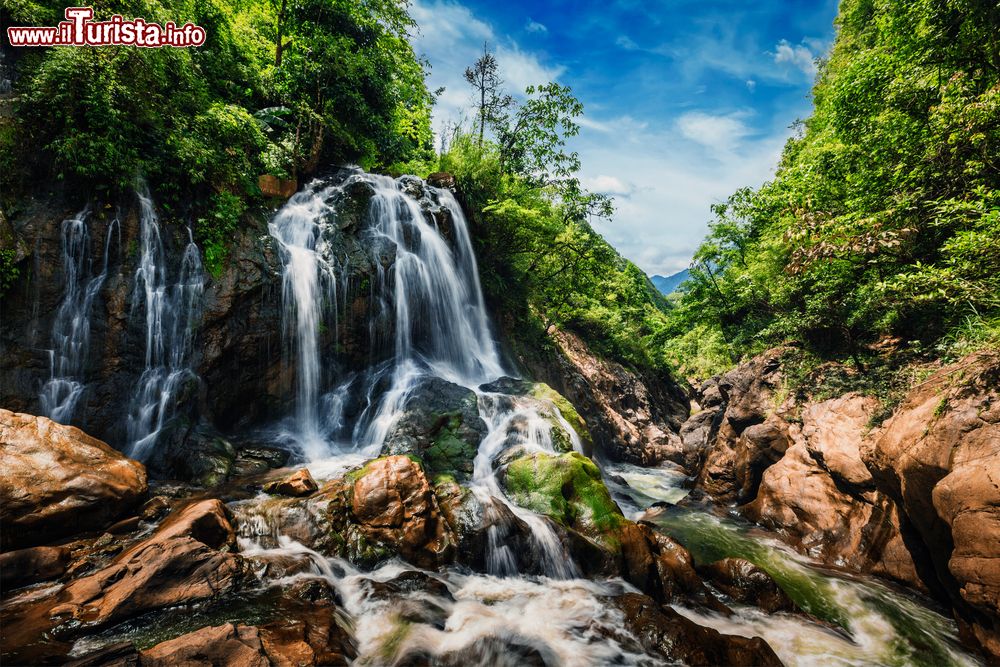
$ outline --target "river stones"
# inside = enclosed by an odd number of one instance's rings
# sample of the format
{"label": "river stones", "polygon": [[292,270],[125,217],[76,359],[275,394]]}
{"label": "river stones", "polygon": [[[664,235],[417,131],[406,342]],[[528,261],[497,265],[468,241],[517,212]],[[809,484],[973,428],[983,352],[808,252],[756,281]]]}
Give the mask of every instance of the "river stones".
{"label": "river stones", "polygon": [[768,613],[787,612],[795,612],[799,609],[769,574],[750,562],[740,558],[726,558],[697,568],[698,573],[711,581],[714,586],[734,601],[756,606]]}
{"label": "river stones", "polygon": [[45,418],[0,409],[0,465],[3,473],[0,477],[0,538],[4,549],[36,545],[75,533],[103,528],[135,507],[147,491],[146,470],[142,464],[127,458],[101,441],[86,434],[74,427],[61,425]]}
{"label": "river stones", "polygon": [[757,637],[749,638],[723,634],[713,629],[697,625],[669,607],[660,605],[650,597],[635,593],[626,594],[608,599],[608,603],[618,608],[623,614],[624,628],[637,638],[644,649],[660,655],[666,660],[693,666],[782,666],[781,661],[764,639]]}
{"label": "river stones", "polygon": [[176,665],[194,665],[208,664],[220,667],[271,667],[271,663],[264,651],[258,629],[252,626],[238,625],[227,623],[220,626],[203,628],[168,641],[163,642],[142,653],[141,662],[144,667],[168,667]]}
{"label": "river stones", "polygon": [[59,577],[66,571],[70,558],[70,550],[65,547],[55,547],[39,546],[4,553],[0,554],[0,588],[6,592],[11,589]]}
{"label": "river stones", "polygon": [[58,647],[39,644],[40,637],[52,635],[64,639],[134,618],[151,611],[213,599],[241,588],[250,578],[242,558],[234,554],[235,538],[228,512],[221,501],[213,499],[191,503],[168,516],[152,535],[128,548],[106,566],[89,575],[74,579],[56,593],[38,598],[29,598],[5,608],[5,631],[2,637],[2,648],[5,658],[14,662],[27,659],[36,652],[57,651]]}
{"label": "river stones", "polygon": [[306,496],[318,490],[318,486],[308,469],[303,468],[281,479],[264,484],[263,489],[267,493],[297,497]]}

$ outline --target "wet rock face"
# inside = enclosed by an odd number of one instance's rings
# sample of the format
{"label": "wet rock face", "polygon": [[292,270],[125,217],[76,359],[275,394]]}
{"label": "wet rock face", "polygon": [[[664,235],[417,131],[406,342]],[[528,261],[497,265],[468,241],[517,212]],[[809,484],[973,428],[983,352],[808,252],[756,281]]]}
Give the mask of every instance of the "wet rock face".
{"label": "wet rock face", "polygon": [[698,568],[698,572],[712,583],[716,588],[735,601],[756,606],[768,613],[795,612],[798,608],[769,574],[748,561],[737,558],[726,558]]}
{"label": "wet rock face", "polygon": [[266,483],[263,488],[265,492],[280,495],[284,495],[296,497],[306,496],[311,494],[318,490],[318,486],[307,469],[304,468],[281,479]]}
{"label": "wet rock face", "polygon": [[521,360],[535,378],[543,381],[569,400],[584,417],[596,450],[614,459],[641,465],[655,465],[666,460],[682,462],[686,455],[678,431],[689,414],[689,401],[680,386],[669,376],[631,370],[617,363],[602,359],[590,351],[582,339],[571,332],[555,330],[550,336],[558,351],[551,359],[541,360],[524,355]]}
{"label": "wet rock face", "polygon": [[69,548],[61,547],[33,547],[19,550],[7,552],[0,554],[0,588],[5,592],[15,588],[53,579],[62,575],[66,570],[70,556]]}
{"label": "wet rock face", "polygon": [[860,457],[868,422],[877,407],[877,401],[855,394],[847,395],[807,406],[801,410],[801,426],[792,423],[787,426],[789,446],[780,459],[763,472],[754,499],[741,509],[748,518],[782,533],[801,549],[825,561],[851,567],[923,588],[912,557],[905,543],[900,517],[893,502],[875,489],[874,481]]}
{"label": "wet rock face", "polygon": [[446,523],[442,520],[435,495],[419,465],[405,456],[389,456],[368,464],[354,483],[351,493],[351,510],[362,539],[372,544],[389,546],[392,552],[421,567],[435,567],[450,560],[453,552],[453,539]]}
{"label": "wet rock face", "polygon": [[896,501],[928,550],[933,569],[956,608],[956,615],[964,630],[996,658],[1000,660],[1000,358],[993,352],[970,357],[943,369],[913,389],[891,419],[867,443],[861,454],[878,485]]}
{"label": "wet rock face", "polygon": [[250,667],[270,667],[272,663],[268,659],[263,647],[258,629],[254,627],[229,623],[216,627],[206,627],[157,645],[142,653],[141,661],[143,666],[162,667],[185,664],[207,664],[229,667],[243,666]]}
{"label": "wet rock face", "polygon": [[[4,659],[27,662],[60,648],[45,644],[45,638],[54,636],[64,640],[161,609],[213,599],[235,591],[251,580],[242,558],[235,554],[235,538],[228,512],[222,502],[213,499],[191,503],[168,516],[152,535],[128,547],[107,564],[93,572],[73,579],[55,594],[38,598],[28,597],[10,604],[5,612],[5,632],[2,639]],[[103,540],[98,540],[89,549],[97,549]]]}
{"label": "wet rock face", "polygon": [[403,454],[410,454],[420,457],[431,471],[456,475],[461,479],[467,479],[473,473],[473,463],[480,442],[486,433],[486,426],[479,414],[476,394],[471,390],[435,377],[422,382],[414,391],[406,403],[403,414],[393,426],[386,438],[381,451],[383,456]]}
{"label": "wet rock face", "polygon": [[607,600],[623,613],[624,627],[636,636],[644,649],[661,655],[664,659],[694,666],[734,665],[778,666],[783,664],[767,643],[760,637],[748,638],[722,634],[713,629],[698,626],[669,607],[659,605],[652,599],[643,595],[631,593]]}
{"label": "wet rock face", "polygon": [[60,425],[48,419],[0,409],[0,456],[3,462],[3,473],[0,477],[0,535],[4,549],[41,543],[77,532],[103,528],[135,507],[147,491],[146,471],[142,464],[126,458],[101,441],[91,437],[74,427]]}

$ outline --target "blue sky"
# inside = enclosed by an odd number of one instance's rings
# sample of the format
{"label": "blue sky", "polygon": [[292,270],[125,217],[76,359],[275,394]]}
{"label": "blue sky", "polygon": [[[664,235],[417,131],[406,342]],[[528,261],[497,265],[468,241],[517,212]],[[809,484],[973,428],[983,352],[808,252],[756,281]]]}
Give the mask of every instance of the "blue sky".
{"label": "blue sky", "polygon": [[584,184],[615,197],[617,212],[613,222],[597,224],[599,231],[621,252],[650,274],[669,274],[685,268],[706,231],[711,206],[744,185],[758,185],[770,177],[793,122],[810,114],[814,58],[825,55],[833,39],[837,0],[758,1],[658,0],[549,1],[414,0],[410,11],[420,27],[413,46],[432,63],[430,87],[446,87],[435,111],[435,125],[460,118],[470,104],[471,92],[461,77],[465,67],[475,60],[485,40],[496,53],[508,88],[516,94],[529,85],[555,80],[570,86],[586,107],[580,135],[571,144],[582,155]]}

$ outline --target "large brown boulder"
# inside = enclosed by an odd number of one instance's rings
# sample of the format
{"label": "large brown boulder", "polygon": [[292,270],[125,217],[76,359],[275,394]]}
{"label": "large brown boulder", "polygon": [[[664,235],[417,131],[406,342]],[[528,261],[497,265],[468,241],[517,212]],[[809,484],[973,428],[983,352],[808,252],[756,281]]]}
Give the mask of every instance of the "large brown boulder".
{"label": "large brown boulder", "polygon": [[264,651],[258,629],[251,626],[226,624],[220,626],[203,628],[157,645],[141,653],[141,666],[146,667],[171,667],[179,665],[194,667],[271,667],[272,663]]}
{"label": "large brown boulder", "polygon": [[75,533],[103,528],[136,506],[147,490],[146,470],[142,464],[127,458],[104,443],[74,427],[61,425],[46,418],[0,409],[0,535],[3,549],[35,545]]}
{"label": "large brown boulder", "polygon": [[794,603],[769,574],[749,561],[737,558],[725,558],[698,568],[698,573],[710,580],[714,586],[730,598],[741,603],[754,605],[769,613],[798,611],[798,607]]}
{"label": "large brown boulder", "polygon": [[[787,348],[777,348],[763,353],[723,375],[711,388],[717,388],[722,400],[710,402],[715,405],[708,414],[698,414],[691,419],[698,421],[682,426],[682,433],[691,433],[690,442],[705,447],[696,459],[702,463],[697,471],[697,485],[718,500],[745,502],[754,497],[763,472],[766,468],[780,459],[789,445],[785,415],[793,406],[793,402],[782,390],[785,378],[780,365]],[[703,439],[693,437],[706,421],[712,425]]]}
{"label": "large brown boulder", "polygon": [[231,552],[235,550],[235,535],[225,506],[219,500],[212,499],[194,503],[178,510],[168,517],[152,536],[122,553],[111,565],[89,576],[71,582],[59,595],[59,603],[49,612],[53,618],[73,619],[89,626],[98,626],[136,616],[151,610],[208,599],[235,588],[245,575],[241,559]]}
{"label": "large brown boulder", "polygon": [[0,588],[5,593],[11,589],[59,577],[66,571],[70,558],[70,550],[65,547],[38,546],[7,552],[0,554]]}
{"label": "large brown boulder", "polygon": [[889,493],[902,509],[928,550],[938,580],[944,585],[962,628],[1000,660],[1000,354],[983,352],[946,367],[912,389],[899,409],[877,434],[868,441],[862,454],[879,487]]}
{"label": "large brown boulder", "polygon": [[874,481],[861,459],[861,447],[871,415],[877,406],[877,401],[855,394],[807,405],[801,412],[802,425],[788,424],[786,428],[791,445],[780,459],[764,471],[752,502],[740,508],[746,517],[785,535],[797,548],[825,561],[884,576],[920,588],[924,587],[903,538],[899,515],[891,499],[874,489]]}
{"label": "large brown boulder", "polygon": [[369,543],[388,546],[392,551],[408,561],[422,567],[435,567],[449,560],[454,551],[454,541],[446,522],[442,520],[435,495],[420,465],[405,456],[389,456],[369,463],[354,482],[351,494],[351,512],[359,531]]}
{"label": "large brown boulder", "polygon": [[436,496],[420,464],[406,456],[399,455],[375,459],[341,479],[331,480],[308,498],[272,498],[237,509],[246,516],[244,527],[264,524],[273,528],[274,534],[252,536],[266,543],[280,533],[324,554],[342,556],[363,567],[372,567],[385,560],[398,556],[420,567],[435,568],[451,563],[455,554],[455,539],[449,524],[442,516]]}
{"label": "large brown boulder", "polygon": [[11,606],[5,613],[5,631],[2,636],[2,651],[6,658],[16,662],[41,651],[59,651],[58,647],[40,639],[51,632],[64,639],[138,616],[154,610],[206,600],[234,591],[250,577],[242,558],[232,552],[235,548],[235,535],[225,506],[217,499],[194,502],[172,513],[152,535],[128,548],[106,566],[87,576],[73,580],[55,594]]}

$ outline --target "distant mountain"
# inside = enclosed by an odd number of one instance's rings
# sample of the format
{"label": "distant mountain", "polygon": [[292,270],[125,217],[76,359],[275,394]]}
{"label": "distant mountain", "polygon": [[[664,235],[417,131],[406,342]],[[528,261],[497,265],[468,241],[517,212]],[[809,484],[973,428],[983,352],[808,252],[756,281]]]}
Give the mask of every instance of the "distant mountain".
{"label": "distant mountain", "polygon": [[650,279],[653,284],[662,294],[667,295],[677,290],[680,285],[690,277],[690,270],[686,269],[669,276],[654,275]]}

